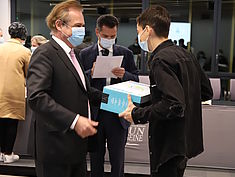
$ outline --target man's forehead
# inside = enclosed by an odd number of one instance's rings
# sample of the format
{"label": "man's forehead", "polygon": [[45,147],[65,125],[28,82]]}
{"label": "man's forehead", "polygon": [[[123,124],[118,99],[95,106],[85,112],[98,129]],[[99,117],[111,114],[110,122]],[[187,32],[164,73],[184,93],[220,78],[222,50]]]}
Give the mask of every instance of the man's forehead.
{"label": "man's forehead", "polygon": [[70,9],[69,12],[69,18],[71,23],[74,24],[78,24],[83,25],[85,24],[84,17],[81,10],[75,9]]}
{"label": "man's forehead", "polygon": [[111,28],[107,26],[103,25],[101,28],[101,32],[117,32],[117,27],[115,26],[112,28]]}

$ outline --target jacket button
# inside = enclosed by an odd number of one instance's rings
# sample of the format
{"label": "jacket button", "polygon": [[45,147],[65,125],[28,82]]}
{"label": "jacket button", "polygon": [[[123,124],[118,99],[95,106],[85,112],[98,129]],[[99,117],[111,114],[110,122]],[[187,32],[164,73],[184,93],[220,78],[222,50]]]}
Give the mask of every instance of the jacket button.
{"label": "jacket button", "polygon": [[138,123],[140,123],[140,120],[138,120]]}
{"label": "jacket button", "polygon": [[148,153],[151,155],[152,155],[152,152]]}
{"label": "jacket button", "polygon": [[151,139],[151,136],[149,136],[149,139]]}

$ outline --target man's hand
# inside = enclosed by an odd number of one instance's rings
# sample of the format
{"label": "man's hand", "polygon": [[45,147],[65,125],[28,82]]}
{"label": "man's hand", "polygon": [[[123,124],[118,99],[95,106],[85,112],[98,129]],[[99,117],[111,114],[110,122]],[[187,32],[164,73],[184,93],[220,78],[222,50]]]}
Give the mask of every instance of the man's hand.
{"label": "man's hand", "polygon": [[96,62],[93,62],[93,66],[91,70],[91,76],[93,76],[94,71]]}
{"label": "man's hand", "polygon": [[119,114],[119,117],[122,117],[131,123],[133,122],[132,115],[131,114],[132,110],[136,107],[131,100],[131,97],[128,93],[128,105],[125,111]]}
{"label": "man's hand", "polygon": [[112,69],[112,73],[119,78],[121,78],[122,79],[125,73],[125,69],[121,67],[116,67]]}
{"label": "man's hand", "polygon": [[97,133],[97,131],[95,127],[98,126],[98,122],[93,121],[85,117],[81,116],[79,116],[78,121],[77,121],[75,126],[74,129],[78,135],[82,137],[83,138],[90,136],[91,136]]}

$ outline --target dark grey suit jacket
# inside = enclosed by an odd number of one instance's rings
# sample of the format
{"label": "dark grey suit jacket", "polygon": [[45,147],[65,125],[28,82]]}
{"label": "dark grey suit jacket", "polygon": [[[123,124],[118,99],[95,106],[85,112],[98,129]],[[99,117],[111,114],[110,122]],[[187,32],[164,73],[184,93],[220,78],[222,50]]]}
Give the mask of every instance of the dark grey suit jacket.
{"label": "dark grey suit jacket", "polygon": [[77,72],[70,60],[62,48],[52,39],[52,40],[41,46],[35,51],[31,59],[27,76],[28,102],[33,112],[33,116],[35,119],[35,125],[36,129],[35,133],[36,147],[36,160],[44,162],[61,163],[71,164],[74,163],[78,163],[85,159],[87,148],[87,138],[83,139],[76,134],[75,131],[70,129],[70,127],[77,113],[86,117],[88,116],[88,98],[91,104],[98,104],[101,100],[101,92],[90,87],[88,79],[85,76],[87,89],[86,91]]}

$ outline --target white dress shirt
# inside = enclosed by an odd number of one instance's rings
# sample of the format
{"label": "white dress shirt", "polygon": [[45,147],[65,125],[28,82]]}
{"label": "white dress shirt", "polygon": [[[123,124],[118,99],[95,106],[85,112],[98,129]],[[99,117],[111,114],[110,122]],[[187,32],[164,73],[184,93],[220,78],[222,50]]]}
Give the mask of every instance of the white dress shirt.
{"label": "white dress shirt", "polygon": [[[99,41],[98,44],[99,57],[100,56],[102,56],[102,52],[100,51],[105,50],[99,45]],[[109,53],[108,56],[113,56],[113,45],[112,47],[107,49],[108,51],[109,49]],[[110,85],[111,78],[106,78],[106,85]]]}

